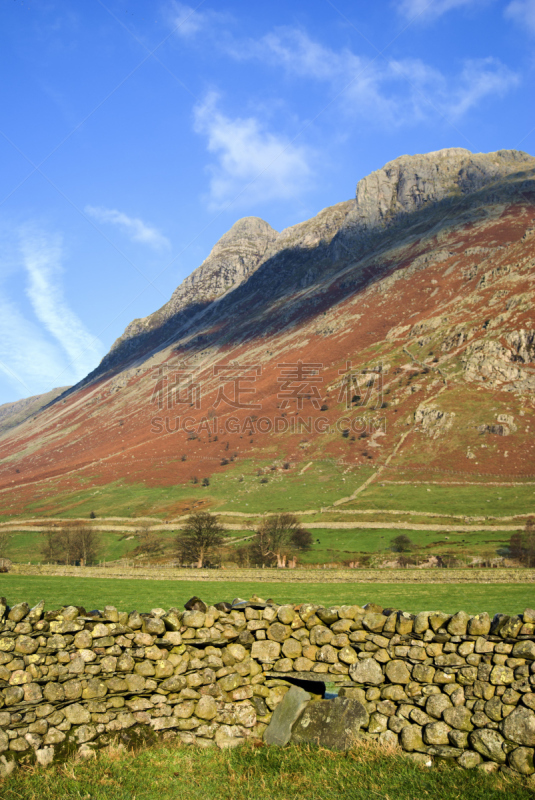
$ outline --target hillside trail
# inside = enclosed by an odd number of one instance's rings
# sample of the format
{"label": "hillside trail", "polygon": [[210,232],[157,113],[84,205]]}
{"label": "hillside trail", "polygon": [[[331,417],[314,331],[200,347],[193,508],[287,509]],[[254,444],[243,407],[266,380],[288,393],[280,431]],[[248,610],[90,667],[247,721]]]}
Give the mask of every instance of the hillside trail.
{"label": "hillside trail", "polygon": [[[298,516],[311,515],[333,512],[348,514],[373,514],[406,515],[460,519],[473,524],[427,524],[379,521],[349,522],[309,522],[306,526],[312,529],[321,529],[327,527],[333,529],[381,529],[386,526],[390,529],[447,532],[469,532],[474,530],[473,523],[486,523],[490,520],[502,521],[500,525],[482,525],[485,531],[515,531],[519,525],[504,525],[505,521],[511,521],[529,516],[529,514],[520,514],[512,516],[472,516],[420,511],[383,509],[342,509],[338,507],[354,500],[380,477],[397,455],[409,435],[415,431],[417,424],[413,424],[410,428],[402,434],[383,464],[350,495],[337,499],[330,506],[314,509],[287,512]],[[141,526],[152,532],[169,530],[169,526],[180,527],[189,516],[185,514],[162,523],[159,519],[152,517],[135,518],[137,525],[105,524],[114,521],[121,522],[125,520],[131,523],[131,518],[117,517],[101,518],[102,522],[90,525],[94,530],[105,532],[115,532],[137,534]],[[65,523],[63,518],[44,518],[0,522],[0,530],[19,530],[23,525],[25,531],[41,532],[52,524]],[[217,513],[221,516],[256,519],[269,513],[222,511]],[[433,395],[422,402],[419,407],[431,405],[448,387],[445,375],[439,370],[445,384]],[[222,524],[226,530],[247,531],[252,527],[235,523]],[[313,465],[312,461],[301,467],[301,475]],[[427,366],[420,362],[407,349],[407,353],[419,366]],[[73,519],[72,523],[87,524],[87,519]],[[476,484],[481,486],[494,485],[493,481]]]}
{"label": "hillside trail", "polygon": [[[387,469],[391,461],[398,453],[407,438],[416,428],[415,422],[410,429],[401,435],[399,440],[383,464],[379,466],[375,472],[349,496],[335,500],[332,507],[337,507],[353,500],[364,491]],[[433,395],[422,402],[419,407],[426,406],[435,402],[439,395],[445,391],[448,387],[445,376],[441,374],[445,384]],[[412,355],[409,350],[405,352],[417,363],[420,363]],[[376,512],[380,513],[379,508]]]}

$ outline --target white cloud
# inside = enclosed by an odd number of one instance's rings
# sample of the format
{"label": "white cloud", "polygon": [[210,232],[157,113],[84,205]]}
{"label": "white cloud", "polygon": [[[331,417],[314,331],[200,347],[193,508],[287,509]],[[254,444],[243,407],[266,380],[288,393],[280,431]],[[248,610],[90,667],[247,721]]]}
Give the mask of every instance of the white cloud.
{"label": "white cloud", "polygon": [[447,113],[456,119],[461,117],[485,98],[495,96],[501,97],[520,83],[520,77],[496,59],[490,58],[466,61],[456,86],[449,87],[444,102]]}
{"label": "white cloud", "polygon": [[38,326],[25,319],[19,309],[4,296],[0,295],[0,371],[5,377],[16,395],[22,398],[45,392],[59,385],[67,385],[77,380],[70,369],[65,370],[65,358],[59,347],[53,343],[46,340]]}
{"label": "white cloud", "polygon": [[[77,380],[82,378],[97,365],[103,354],[103,347],[100,341],[89,332],[78,317],[69,307],[63,295],[61,284],[61,242],[59,237],[52,237],[38,230],[28,227],[21,229],[21,250],[28,279],[26,292],[36,316],[49,334],[55,339],[68,358],[70,375]],[[57,376],[51,374],[49,379],[54,380]]]}
{"label": "white cloud", "polygon": [[306,147],[293,144],[286,136],[267,131],[256,117],[230,118],[217,109],[217,96],[211,92],[204,102],[196,106],[194,113],[196,131],[208,138],[208,150],[216,156],[218,162],[208,168],[211,173],[209,200],[212,208],[220,208],[240,194],[239,201],[251,204],[261,201],[292,198],[304,190],[311,175],[309,161],[312,155]]}
{"label": "white cloud", "polygon": [[[209,8],[205,10],[203,4],[197,3],[193,6],[175,0],[168,5],[165,14],[169,26],[178,37],[185,39],[193,39],[200,31],[207,32],[213,29],[215,25],[220,24],[230,18],[228,13],[219,12]],[[200,7],[203,9],[199,11],[195,9]]]}
{"label": "white cloud", "polygon": [[482,4],[485,0],[400,0],[396,3],[399,13],[411,20],[418,19],[422,21],[431,19],[435,19],[450,11],[462,8],[474,7]]}
{"label": "white cloud", "polygon": [[312,40],[305,32],[292,28],[283,28],[254,42],[249,41],[245,47],[234,46],[227,51],[236,59],[258,59],[277,67],[282,67],[294,78],[313,79],[331,84],[334,91],[340,93],[337,101],[345,113],[382,125],[397,126],[405,124],[415,124],[435,116],[437,112],[452,120],[457,120],[487,96],[501,96],[519,83],[519,77],[497,59],[489,58],[464,62],[459,74],[447,75],[419,59],[372,59],[358,55],[347,49],[335,51]]}
{"label": "white cloud", "polygon": [[168,10],[167,15],[169,24],[174,29],[176,34],[182,37],[188,37],[194,35],[204,27],[206,16],[200,12],[195,11],[192,7],[180,2],[172,2]]}
{"label": "white cloud", "polygon": [[506,8],[504,13],[506,17],[511,19],[530,31],[531,33],[535,34],[535,0],[513,0]]}
{"label": "white cloud", "polygon": [[145,223],[139,218],[131,217],[115,209],[109,209],[102,207],[95,207],[88,205],[85,208],[85,213],[91,216],[100,222],[115,225],[124,231],[132,241],[140,242],[149,246],[156,250],[168,249],[171,246],[169,240],[159,231],[155,228]]}

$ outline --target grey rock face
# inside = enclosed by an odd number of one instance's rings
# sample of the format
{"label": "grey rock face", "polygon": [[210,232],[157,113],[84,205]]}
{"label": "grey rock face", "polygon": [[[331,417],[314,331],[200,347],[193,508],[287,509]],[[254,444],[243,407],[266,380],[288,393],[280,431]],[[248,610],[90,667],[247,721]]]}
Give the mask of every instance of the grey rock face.
{"label": "grey rock face", "polygon": [[270,244],[274,242],[278,234],[268,223],[258,217],[247,217],[237,221],[227,233],[216,243],[207,259],[179,285],[168,302],[161,309],[145,318],[134,320],[112,347],[112,352],[123,341],[161,326],[174,315],[190,306],[209,303],[246,280],[259,264],[264,256]]}
{"label": "grey rock face", "polygon": [[384,676],[380,665],[372,658],[359,660],[357,663],[352,664],[350,668],[350,675],[352,680],[356,683],[379,685],[384,682]]}
{"label": "grey rock face", "polygon": [[472,748],[486,758],[497,763],[504,764],[506,760],[506,756],[503,747],[504,739],[497,731],[490,729],[474,730],[469,736],[469,740]]}
{"label": "grey rock face", "polygon": [[[97,372],[136,355],[136,337],[151,334],[150,344],[145,340],[143,352],[159,343],[152,336],[162,327],[161,338],[164,342],[178,331],[163,327],[171,321],[182,331],[199,311],[225,313],[221,301],[246,283],[252,295],[258,291],[272,293],[282,287],[302,290],[355,257],[369,238],[414,212],[430,208],[442,201],[457,201],[495,181],[534,168],[535,158],[519,151],[502,151],[486,154],[474,154],[460,148],[451,148],[423,155],[403,156],[389,163],[359,182],[355,199],[325,209],[311,219],[277,233],[267,222],[255,217],[242,218],[217,242],[207,259],[176,289],[168,303],[146,318],[134,320],[114,344]],[[533,338],[528,331],[514,338],[510,346],[525,357],[533,351]],[[264,280],[250,281],[262,271]]]}
{"label": "grey rock face", "polygon": [[528,708],[518,707],[500,723],[500,728],[506,738],[520,745],[524,745],[533,747],[535,744],[535,712]]}
{"label": "grey rock face", "polygon": [[292,686],[285,695],[281,703],[276,707],[271,720],[264,734],[264,740],[267,744],[281,746],[286,745],[290,740],[292,733],[292,728],[295,723],[304,710],[311,699],[311,694],[296,686]]}
{"label": "grey rock face", "polygon": [[265,254],[267,249],[277,239],[277,232],[265,221],[256,217],[247,217],[237,221],[232,227],[216,244],[208,257],[174,292],[168,304],[164,307],[169,315],[173,314],[189,303],[194,302],[210,301],[220,296],[246,279],[254,270]]}
{"label": "grey rock face", "polygon": [[474,154],[462,148],[449,148],[427,154],[401,157],[393,161],[361,180],[357,186],[357,208],[354,215],[354,223],[366,229],[384,225],[400,214],[407,214],[448,197],[455,197],[476,191],[497,178],[520,169],[531,157],[521,151],[500,151],[488,154]]}
{"label": "grey rock face", "polygon": [[310,703],[294,726],[291,740],[296,743],[313,743],[331,749],[345,750],[353,745],[362,727],[367,725],[369,720],[368,712],[359,701],[346,698],[337,698],[333,700],[323,700]]}

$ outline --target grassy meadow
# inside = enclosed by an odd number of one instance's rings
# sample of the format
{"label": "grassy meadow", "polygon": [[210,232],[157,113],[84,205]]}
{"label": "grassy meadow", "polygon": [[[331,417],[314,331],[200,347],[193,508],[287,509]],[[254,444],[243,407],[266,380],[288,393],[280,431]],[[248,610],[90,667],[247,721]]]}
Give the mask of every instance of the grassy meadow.
{"label": "grassy meadow", "polygon": [[379,482],[372,484],[358,495],[356,499],[344,505],[343,509],[380,509],[395,510],[404,509],[422,512],[450,515],[485,516],[513,516],[517,514],[535,514],[535,485],[530,484],[506,486],[463,485],[411,484],[392,484]]}
{"label": "grassy meadow", "polygon": [[154,607],[181,607],[194,593],[210,603],[241,597],[247,599],[255,593],[279,603],[294,603],[311,602],[322,605],[378,603],[384,607],[393,607],[414,613],[424,610],[440,609],[445,612],[453,613],[461,609],[473,614],[485,611],[492,615],[497,612],[515,614],[535,605],[535,594],[530,584],[446,584],[434,583],[404,584],[380,583],[299,583],[264,580],[254,581],[221,581],[167,580],[46,576],[6,574],[0,576],[0,595],[5,596],[10,604],[25,601],[33,605],[44,598],[47,610],[70,604],[81,605],[90,610],[111,604],[123,611],[148,611]]}
{"label": "grassy meadow", "polygon": [[101,800],[249,800],[260,797],[270,800],[367,800],[378,797],[384,800],[413,800],[418,797],[428,800],[503,800],[527,800],[533,797],[532,791],[521,778],[510,778],[502,773],[487,775],[478,770],[466,771],[444,763],[432,768],[419,766],[409,757],[368,744],[355,747],[346,753],[301,746],[269,747],[254,742],[231,750],[204,749],[168,743],[134,753],[122,750],[99,754],[96,759],[77,764],[69,763],[45,769],[21,770],[0,783],[0,793],[5,800]]}

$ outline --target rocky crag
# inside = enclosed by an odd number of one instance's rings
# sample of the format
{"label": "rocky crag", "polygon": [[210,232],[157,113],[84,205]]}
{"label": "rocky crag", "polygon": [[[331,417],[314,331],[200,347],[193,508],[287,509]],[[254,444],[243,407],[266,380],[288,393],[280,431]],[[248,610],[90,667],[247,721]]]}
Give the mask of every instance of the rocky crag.
{"label": "rocky crag", "polygon": [[[10,514],[23,507],[45,481],[55,478],[58,487],[69,491],[75,474],[94,486],[119,479],[169,486],[187,482],[198,469],[208,476],[223,470],[228,448],[240,458],[268,456],[293,463],[321,458],[404,471],[405,477],[425,474],[492,477],[507,480],[533,478],[535,407],[535,331],[534,308],[535,158],[515,150],[479,155],[459,148],[418,156],[402,156],[359,182],[356,196],[280,233],[258,218],[239,220],[214,248],[207,260],[178,288],[169,302],[148,318],[133,321],[92,374],[4,436],[0,446],[0,490],[10,491]],[[255,365],[256,416],[274,418],[302,411],[325,414],[325,431],[308,431],[305,453],[301,431],[278,437],[274,430],[250,440],[240,429],[251,410],[215,403],[221,384],[219,368],[233,364]],[[281,363],[320,363],[321,386],[283,405],[280,390]],[[180,369],[199,393],[166,403],[157,434],[152,422],[163,406],[155,403],[155,378],[160,379],[160,400]],[[384,419],[382,438],[342,437],[336,421],[349,414],[350,429],[357,417]],[[216,418],[223,435],[192,438],[173,421],[187,411],[194,425]],[[239,419],[238,433],[224,427],[231,414]],[[370,370],[382,380],[368,391]],[[177,449],[188,458],[177,464]]]}
{"label": "rocky crag", "polygon": [[302,741],[345,750],[363,736],[390,747],[399,747],[427,765],[441,759],[455,760],[461,767],[510,771],[530,778],[535,772],[535,610],[527,609],[518,616],[430,612],[415,615],[370,604],[364,606],[277,605],[255,598],[208,606],[196,597],[186,604],[186,611],[154,609],[149,613],[123,613],[111,606],[90,613],[74,605],[45,613],[43,602],[31,609],[25,602],[9,607],[3,598],[0,602],[0,775],[8,775],[21,763],[47,764],[75,753],[87,758],[120,738],[123,742],[150,741],[158,735],[205,747],[231,747],[252,738],[276,745]]}

